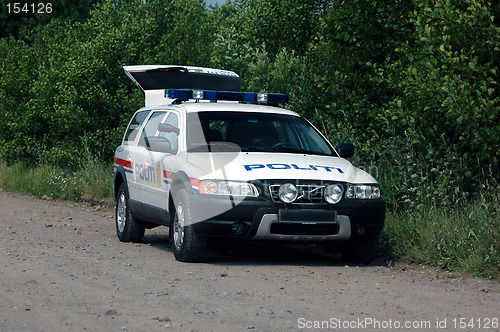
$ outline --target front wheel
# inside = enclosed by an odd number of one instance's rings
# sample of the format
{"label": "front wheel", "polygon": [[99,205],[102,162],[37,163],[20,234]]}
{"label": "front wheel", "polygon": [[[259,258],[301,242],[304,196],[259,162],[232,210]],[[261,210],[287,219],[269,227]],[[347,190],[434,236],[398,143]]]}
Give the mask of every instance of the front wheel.
{"label": "front wheel", "polygon": [[127,188],[124,182],[119,187],[118,193],[116,197],[116,212],[115,219],[116,229],[117,235],[120,241],[125,242],[140,242],[143,238],[145,231],[144,225],[134,218],[129,208],[129,196]]}
{"label": "front wheel", "polygon": [[378,247],[379,239],[379,235],[365,238],[360,238],[353,240],[351,240],[341,245],[340,250],[342,258],[345,262],[355,263],[370,264],[374,259],[376,255]]}
{"label": "front wheel", "polygon": [[175,258],[179,261],[184,262],[199,262],[203,260],[206,252],[207,239],[203,236],[197,233],[192,224],[191,212],[191,208],[187,193],[185,189],[181,189],[175,196],[174,202],[175,208],[175,212],[172,217],[170,229],[170,239],[173,249]]}

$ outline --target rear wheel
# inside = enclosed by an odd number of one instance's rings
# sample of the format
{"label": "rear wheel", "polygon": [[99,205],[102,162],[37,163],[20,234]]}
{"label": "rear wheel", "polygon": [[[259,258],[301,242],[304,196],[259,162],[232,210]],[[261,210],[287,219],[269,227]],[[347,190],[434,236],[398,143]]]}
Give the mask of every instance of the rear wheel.
{"label": "rear wheel", "polygon": [[340,248],[341,255],[343,260],[347,262],[353,263],[357,263],[370,264],[374,259],[376,255],[378,247],[379,239],[379,235],[374,236],[363,238],[358,238],[354,240],[351,240],[343,244]]}
{"label": "rear wheel", "polygon": [[187,194],[185,189],[181,189],[176,195],[174,200],[175,212],[172,217],[170,231],[170,239],[173,249],[175,258],[179,261],[184,262],[199,262],[203,260],[206,252],[207,239],[196,232],[192,224],[191,212],[191,208]]}
{"label": "rear wheel", "polygon": [[124,182],[119,187],[118,193],[116,197],[116,212],[115,219],[116,229],[117,235],[120,241],[125,242],[140,242],[143,237],[145,232],[145,228],[143,224],[134,218],[134,217],[130,211],[128,202],[129,200],[129,196],[127,188]]}

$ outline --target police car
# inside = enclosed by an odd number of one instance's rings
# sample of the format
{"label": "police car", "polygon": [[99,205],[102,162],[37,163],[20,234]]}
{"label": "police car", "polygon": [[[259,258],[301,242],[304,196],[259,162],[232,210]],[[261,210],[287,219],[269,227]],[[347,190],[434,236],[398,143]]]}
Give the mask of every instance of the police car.
{"label": "police car", "polygon": [[385,206],[378,183],[369,173],[355,167],[347,159],[354,154],[354,145],[343,143],[334,148],[314,126],[298,114],[278,106],[288,102],[288,96],[283,94],[240,92],[240,77],[234,72],[215,69],[184,66],[124,66],[125,74],[145,92],[146,105],[134,114],[115,153],[114,190],[116,201],[116,229],[119,240],[126,242],[137,242],[142,240],[146,229],[162,225],[169,227],[170,240],[176,260],[187,262],[203,261],[209,237],[248,240],[334,242],[338,244],[343,258],[347,261],[369,263],[374,259],[385,217]]}

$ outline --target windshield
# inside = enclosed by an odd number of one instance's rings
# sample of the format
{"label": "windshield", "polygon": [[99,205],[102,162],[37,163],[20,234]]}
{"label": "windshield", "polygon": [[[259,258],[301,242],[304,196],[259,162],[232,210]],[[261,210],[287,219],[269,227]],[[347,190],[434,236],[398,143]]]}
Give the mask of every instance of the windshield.
{"label": "windshield", "polygon": [[228,150],[233,151],[236,144],[241,151],[252,152],[283,152],[307,154],[335,155],[334,151],[324,138],[303,118],[291,115],[262,113],[238,112],[200,112],[188,114],[187,133],[187,146],[189,152],[197,152],[208,151],[211,146],[210,151],[223,151]]}

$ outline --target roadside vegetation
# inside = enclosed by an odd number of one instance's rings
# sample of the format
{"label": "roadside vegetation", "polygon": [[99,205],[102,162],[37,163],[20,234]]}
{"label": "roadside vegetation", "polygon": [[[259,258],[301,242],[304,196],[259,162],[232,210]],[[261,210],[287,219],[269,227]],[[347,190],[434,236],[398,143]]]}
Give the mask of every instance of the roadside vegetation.
{"label": "roadside vegetation", "polygon": [[80,168],[74,169],[67,168],[45,164],[42,164],[35,167],[29,167],[21,163],[17,163],[10,166],[4,164],[0,164],[0,188],[7,191],[31,195],[50,200],[55,199],[81,201],[93,206],[99,206],[102,208],[109,208],[114,206],[114,198],[112,193],[113,175],[113,166],[108,163],[98,162]]}
{"label": "roadside vegetation", "polygon": [[473,273],[483,277],[498,278],[500,274],[500,185],[499,181],[500,157],[500,5],[495,1],[471,0],[343,1],[321,0],[232,0],[218,8],[206,8],[201,0],[156,1],[67,0],[53,2],[53,14],[10,14],[3,3],[0,20],[0,189],[63,199],[105,200],[112,205],[112,157],[130,117],[143,103],[143,94],[123,74],[122,66],[137,64],[185,64],[227,69],[240,73],[244,90],[289,93],[292,101],[286,107],[307,117],[333,142],[353,142],[358,149],[352,163],[376,173],[389,206],[383,245],[395,258],[417,263],[436,264],[448,270]]}

